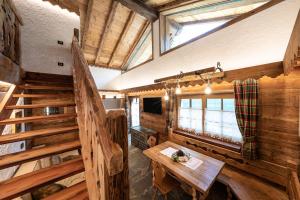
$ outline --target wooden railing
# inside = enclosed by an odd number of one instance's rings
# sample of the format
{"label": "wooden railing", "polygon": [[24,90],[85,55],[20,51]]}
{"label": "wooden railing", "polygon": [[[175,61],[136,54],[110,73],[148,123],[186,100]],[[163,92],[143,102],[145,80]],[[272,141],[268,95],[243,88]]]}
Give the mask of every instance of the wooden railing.
{"label": "wooden railing", "polygon": [[298,174],[299,170],[299,166],[296,162],[292,161],[288,160],[290,161],[287,161],[288,165],[289,173],[287,187],[287,191],[289,195],[289,199],[292,200],[300,200],[300,184]]}
{"label": "wooden railing", "polygon": [[295,65],[296,60],[299,52],[298,51],[300,47],[300,11],[299,11],[290,39],[288,45],[284,58],[283,62],[284,66],[284,73],[287,74],[292,71]]}
{"label": "wooden railing", "polygon": [[109,184],[111,177],[123,171],[123,153],[121,147],[112,141],[108,130],[105,125],[106,121],[106,113],[101,99],[98,92],[93,78],[90,71],[87,63],[80,48],[78,40],[75,33],[72,45],[72,53],[74,62],[73,67],[74,89],[79,129],[80,130],[79,134],[82,147],[82,155],[85,167],[85,174],[90,200],[96,200],[112,199],[109,192]]}
{"label": "wooden railing", "polygon": [[111,178],[109,184],[109,192],[111,196],[111,199],[122,200],[129,200],[129,181],[128,174],[129,176],[128,159],[128,138],[127,119],[126,115],[125,110],[121,109],[117,109],[115,110],[108,110],[107,115],[106,125],[110,133],[113,142],[118,143],[121,147],[123,151],[123,171],[120,173]]}
{"label": "wooden railing", "polygon": [[300,200],[300,185],[298,175],[296,171],[291,170],[290,177],[288,183],[288,190],[289,196],[291,200]]}

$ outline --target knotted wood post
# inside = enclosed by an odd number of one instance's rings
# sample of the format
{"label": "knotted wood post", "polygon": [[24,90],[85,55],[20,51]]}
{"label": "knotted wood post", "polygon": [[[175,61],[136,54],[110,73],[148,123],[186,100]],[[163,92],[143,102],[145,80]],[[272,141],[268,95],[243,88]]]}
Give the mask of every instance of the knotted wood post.
{"label": "knotted wood post", "polygon": [[111,200],[128,200],[129,198],[129,180],[128,176],[129,172],[128,165],[128,138],[127,119],[125,111],[126,110],[120,109],[116,110],[108,110],[107,113],[106,126],[109,132],[110,132],[111,138],[113,142],[119,144],[123,151],[123,171],[120,173],[111,177],[109,181],[109,189],[108,189],[110,196]]}

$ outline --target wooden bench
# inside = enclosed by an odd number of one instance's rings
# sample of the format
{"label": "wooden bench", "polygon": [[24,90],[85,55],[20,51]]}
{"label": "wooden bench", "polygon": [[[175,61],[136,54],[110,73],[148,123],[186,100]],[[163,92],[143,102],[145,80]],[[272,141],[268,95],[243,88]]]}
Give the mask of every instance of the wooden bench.
{"label": "wooden bench", "polygon": [[226,166],[219,175],[217,179],[220,182],[224,184],[228,187],[228,192],[229,192],[227,200],[231,199],[231,195],[230,192],[232,192],[238,199],[243,200],[287,200],[289,199],[288,195],[284,189],[276,186],[259,178],[241,171],[235,168],[230,167]]}

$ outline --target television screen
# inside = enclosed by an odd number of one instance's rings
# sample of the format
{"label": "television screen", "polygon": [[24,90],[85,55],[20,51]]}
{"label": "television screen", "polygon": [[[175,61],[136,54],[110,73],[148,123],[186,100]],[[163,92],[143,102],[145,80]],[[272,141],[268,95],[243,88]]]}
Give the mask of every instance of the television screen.
{"label": "television screen", "polygon": [[143,98],[143,111],[146,112],[156,114],[162,114],[162,101],[161,97],[156,97],[152,98]]}

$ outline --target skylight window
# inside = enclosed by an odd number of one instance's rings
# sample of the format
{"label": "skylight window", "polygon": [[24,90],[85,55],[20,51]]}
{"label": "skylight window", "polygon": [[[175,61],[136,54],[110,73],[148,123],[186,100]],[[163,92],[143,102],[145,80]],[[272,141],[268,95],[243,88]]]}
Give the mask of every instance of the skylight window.
{"label": "skylight window", "polygon": [[213,30],[217,31],[217,28],[236,18],[257,8],[270,1],[268,0],[230,0],[226,1],[222,0],[213,0],[211,1],[205,0],[197,3],[188,5],[163,12],[160,14],[161,53],[167,51],[180,45],[186,44],[194,39],[201,38],[204,34],[208,33]]}
{"label": "skylight window", "polygon": [[221,20],[219,21],[218,21],[203,23],[187,25],[184,25],[182,28],[174,37],[170,42],[170,44],[171,48],[175,47],[188,41],[196,37],[204,34],[224,24],[230,20]]}

